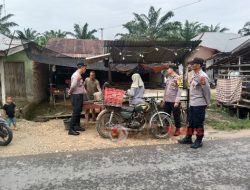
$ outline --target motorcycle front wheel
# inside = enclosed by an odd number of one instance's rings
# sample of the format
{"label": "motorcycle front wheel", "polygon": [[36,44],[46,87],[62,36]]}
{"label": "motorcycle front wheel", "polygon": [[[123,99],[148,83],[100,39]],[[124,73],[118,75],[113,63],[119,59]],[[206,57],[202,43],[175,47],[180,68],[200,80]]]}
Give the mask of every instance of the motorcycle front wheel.
{"label": "motorcycle front wheel", "polygon": [[101,118],[98,118],[96,125],[96,129],[100,136],[104,138],[110,138],[109,129],[110,131],[112,127],[118,124],[120,124],[120,122],[121,118],[120,118],[119,114],[115,113],[114,112],[113,117],[110,121],[111,113],[113,112],[109,111],[107,111],[103,113],[100,117]]}
{"label": "motorcycle front wheel", "polygon": [[172,121],[169,115],[165,112],[160,112],[153,114],[153,115],[150,120],[150,131],[153,136],[158,139],[163,139],[169,137],[173,135],[173,129]]}
{"label": "motorcycle front wheel", "polygon": [[0,123],[0,146],[6,146],[12,141],[13,135],[12,130],[5,124],[4,123]]}

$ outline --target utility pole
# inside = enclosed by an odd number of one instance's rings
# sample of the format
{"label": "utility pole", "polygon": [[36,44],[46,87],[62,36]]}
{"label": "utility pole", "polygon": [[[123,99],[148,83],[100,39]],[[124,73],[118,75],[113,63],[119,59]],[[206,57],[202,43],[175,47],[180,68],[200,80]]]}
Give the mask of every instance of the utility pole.
{"label": "utility pole", "polygon": [[100,28],[101,32],[101,40],[103,40],[103,38],[104,28]]}
{"label": "utility pole", "polygon": [[2,101],[2,105],[4,105],[6,101],[6,93],[5,89],[6,91],[5,84],[5,77],[4,62],[4,58],[0,58],[0,71],[1,79],[0,77],[1,87]]}

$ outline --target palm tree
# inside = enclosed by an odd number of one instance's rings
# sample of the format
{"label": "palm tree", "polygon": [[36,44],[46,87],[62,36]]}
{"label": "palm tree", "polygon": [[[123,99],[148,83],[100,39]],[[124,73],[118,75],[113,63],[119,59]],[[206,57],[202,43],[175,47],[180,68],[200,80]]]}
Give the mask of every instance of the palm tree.
{"label": "palm tree", "polygon": [[9,22],[9,19],[15,15],[11,14],[7,14],[7,15],[2,17],[3,5],[0,5],[0,33],[6,35],[10,35],[11,32],[10,29],[11,28],[19,25],[14,22]]}
{"label": "palm tree", "polygon": [[242,29],[240,29],[238,33],[242,35],[243,36],[245,36],[250,35],[250,21],[246,22]]}
{"label": "palm tree", "polygon": [[55,38],[65,38],[68,36],[66,35],[71,35],[71,33],[69,32],[58,30],[57,31],[53,30],[48,30],[50,31],[46,31],[36,39],[37,44],[43,47],[46,47],[47,44],[50,39]]}
{"label": "palm tree", "polygon": [[213,26],[215,25],[206,26],[208,25],[203,25],[201,28],[200,32],[221,32],[221,33],[225,32],[229,30],[228,28],[224,27],[222,27],[221,29],[220,24],[216,24],[218,25]]}
{"label": "palm tree", "polygon": [[173,17],[174,13],[171,11],[168,12],[161,17],[160,18],[161,13],[161,9],[155,10],[156,9],[152,6],[151,6],[147,15],[134,13],[134,20],[131,21],[123,25],[124,28],[128,30],[128,33],[122,34],[117,34],[117,36],[121,36],[121,39],[128,40],[159,40],[168,37],[168,32],[172,31],[173,27],[178,23],[173,23],[169,22],[169,19]]}
{"label": "palm tree", "polygon": [[181,39],[185,41],[189,41],[200,33],[200,31],[202,24],[198,22],[189,22],[187,19],[184,24],[183,23],[179,29],[179,34]]}
{"label": "palm tree", "polygon": [[88,23],[84,23],[86,24],[83,26],[78,25],[80,24],[75,24],[74,27],[74,33],[71,33],[71,35],[78,39],[97,39],[94,34],[98,31],[95,29],[89,31],[88,29],[89,25]]}
{"label": "palm tree", "polygon": [[65,38],[66,36],[72,34],[70,32],[62,31],[60,29],[56,31],[54,30],[47,31],[43,34],[47,36],[49,37],[47,38]]}
{"label": "palm tree", "polygon": [[125,34],[120,33],[116,34],[116,36],[120,36],[120,39],[123,40],[130,40],[128,41],[135,40],[142,40],[146,38],[146,34],[145,36],[144,34],[145,31],[143,31],[142,27],[135,22],[137,21],[131,21],[127,23],[122,26],[127,29],[129,33],[125,33]]}
{"label": "palm tree", "polygon": [[24,29],[24,31],[17,30],[17,32],[16,30],[18,38],[23,40],[30,41],[36,41],[37,37],[40,35],[37,31],[32,29],[33,28],[26,28],[28,29]]}

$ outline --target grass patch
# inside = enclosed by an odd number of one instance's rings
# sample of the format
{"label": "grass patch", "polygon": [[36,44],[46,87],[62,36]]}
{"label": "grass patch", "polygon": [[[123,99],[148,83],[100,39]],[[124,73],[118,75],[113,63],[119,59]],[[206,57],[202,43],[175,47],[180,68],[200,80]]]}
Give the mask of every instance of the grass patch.
{"label": "grass patch", "polygon": [[234,130],[245,129],[249,128],[250,130],[250,120],[248,119],[238,119],[235,115],[235,111],[237,110],[230,109],[226,107],[218,107],[216,104],[216,102],[215,91],[212,91],[211,98],[211,104],[207,110],[206,119],[205,121],[206,125],[207,125],[215,129],[222,130]]}
{"label": "grass patch", "polygon": [[210,126],[215,129],[223,130],[234,129],[234,130],[241,129],[245,129],[250,128],[250,120],[248,119],[243,119],[245,120],[235,118],[227,120],[219,120],[211,118],[207,118],[206,120],[206,124]]}
{"label": "grass patch", "polygon": [[218,107],[216,104],[216,102],[213,98],[211,102],[212,103],[210,107],[208,108],[207,112],[207,116],[205,122],[208,125],[215,129],[222,130],[234,130],[245,129],[250,128],[250,120],[248,119],[238,119],[235,115],[235,111],[231,109],[224,107]]}

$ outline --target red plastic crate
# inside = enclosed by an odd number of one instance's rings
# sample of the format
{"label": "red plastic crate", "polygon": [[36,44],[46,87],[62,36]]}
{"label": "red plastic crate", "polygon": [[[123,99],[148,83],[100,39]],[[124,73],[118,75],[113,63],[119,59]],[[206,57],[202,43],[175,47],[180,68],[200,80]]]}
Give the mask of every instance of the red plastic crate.
{"label": "red plastic crate", "polygon": [[122,105],[124,96],[126,92],[123,90],[112,88],[105,88],[104,93],[104,105],[119,107],[123,106]]}

